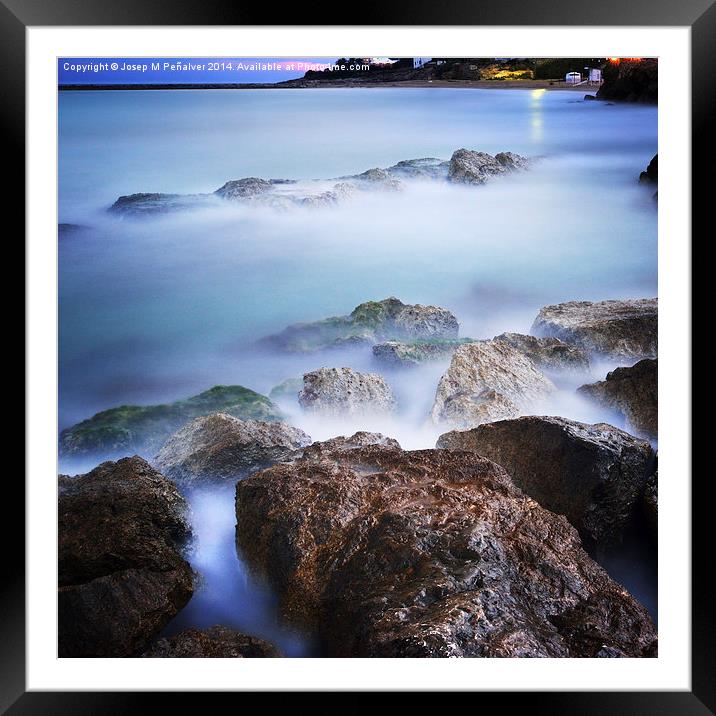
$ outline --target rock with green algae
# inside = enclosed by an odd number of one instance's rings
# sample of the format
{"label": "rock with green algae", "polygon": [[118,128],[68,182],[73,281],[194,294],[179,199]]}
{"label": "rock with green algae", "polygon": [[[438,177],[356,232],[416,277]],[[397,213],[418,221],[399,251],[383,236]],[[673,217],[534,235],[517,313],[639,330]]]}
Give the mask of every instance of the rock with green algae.
{"label": "rock with green algae", "polygon": [[269,394],[269,398],[274,401],[289,400],[298,401],[298,394],[303,388],[303,377],[298,377],[296,378],[288,378],[272,388]]}
{"label": "rock with green algae", "polygon": [[398,341],[387,341],[373,346],[372,351],[374,359],[380,364],[388,367],[399,368],[412,367],[429,362],[449,359],[458,347],[464,344],[474,342],[469,338],[453,339],[417,340],[412,342]]}
{"label": "rock with green algae", "polygon": [[286,352],[308,353],[328,348],[340,348],[353,345],[370,345],[388,340],[457,339],[459,325],[454,315],[448,310],[441,307],[405,304],[394,296],[380,301],[367,301],[357,306],[349,315],[328,318],[314,322],[296,324],[289,326],[279,333],[263,338],[261,345]]}
{"label": "rock with green algae", "polygon": [[222,412],[243,419],[274,421],[283,419],[283,415],[277,406],[267,397],[239,385],[227,386],[218,385],[197,395],[170,403],[149,406],[123,405],[103,411],[63,431],[60,435],[59,446],[60,454],[65,456],[100,455],[107,457],[135,452],[153,455],[171,434],[193,419],[218,412]]}

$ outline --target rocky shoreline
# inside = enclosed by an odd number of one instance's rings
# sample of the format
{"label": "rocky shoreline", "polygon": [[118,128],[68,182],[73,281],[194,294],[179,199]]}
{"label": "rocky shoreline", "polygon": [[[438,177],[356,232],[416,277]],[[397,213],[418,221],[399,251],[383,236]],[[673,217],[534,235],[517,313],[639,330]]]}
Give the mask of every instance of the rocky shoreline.
{"label": "rocky shoreline", "polygon": [[[658,309],[657,299],[566,303],[542,307],[529,334],[503,333],[487,340],[461,336],[458,318],[444,307],[406,304],[394,297],[361,303],[350,314],[291,326],[261,341],[258,349],[315,356],[317,368],[276,386],[272,398],[292,397],[304,414],[336,418],[393,414],[399,401],[382,371],[404,371],[448,361],[425,421],[444,431],[434,448],[405,451],[394,438],[369,431],[317,441],[289,421],[273,400],[241,386],[217,386],[196,396],[165,405],[113,407],[61,432],[59,443],[61,457],[120,457],[83,475],[59,477],[59,648],[61,656],[228,657],[280,657],[275,646],[221,624],[164,636],[165,626],[186,606],[201,578],[188,563],[193,538],[185,493],[195,485],[236,484],[236,542],[243,560],[277,590],[283,619],[317,635],[329,656],[408,657],[656,657],[657,631],[646,609],[606,572],[590,554],[618,552],[627,531],[644,530],[646,540],[656,537],[657,513],[656,406]],[[556,391],[560,375],[578,379],[605,357],[620,366],[595,383],[584,382],[573,394],[620,417],[622,425],[588,424],[538,413],[541,403]],[[332,362],[337,347],[356,346],[373,357],[377,371],[363,372]]]}

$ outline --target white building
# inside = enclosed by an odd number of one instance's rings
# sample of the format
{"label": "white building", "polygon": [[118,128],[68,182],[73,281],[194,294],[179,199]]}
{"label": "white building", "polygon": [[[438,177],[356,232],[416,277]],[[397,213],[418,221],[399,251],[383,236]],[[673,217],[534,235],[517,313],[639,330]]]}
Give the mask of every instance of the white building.
{"label": "white building", "polygon": [[579,84],[582,80],[581,73],[577,72],[570,72],[565,75],[565,80],[567,84]]}
{"label": "white building", "polygon": [[589,82],[594,83],[601,83],[602,79],[602,70],[593,68],[589,70]]}
{"label": "white building", "polygon": [[432,59],[433,58],[427,57],[416,57],[418,58],[413,58],[413,67],[416,69],[420,67],[421,67]]}

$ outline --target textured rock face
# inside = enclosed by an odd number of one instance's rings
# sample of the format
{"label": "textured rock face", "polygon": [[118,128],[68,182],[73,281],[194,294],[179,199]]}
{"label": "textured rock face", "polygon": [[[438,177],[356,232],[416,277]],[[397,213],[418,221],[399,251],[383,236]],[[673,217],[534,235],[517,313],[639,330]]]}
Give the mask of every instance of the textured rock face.
{"label": "textured rock face", "polygon": [[446,339],[444,340],[404,342],[396,341],[389,341],[375,345],[372,350],[375,360],[381,365],[392,368],[405,368],[412,367],[433,361],[444,360],[451,357],[455,350],[460,346],[468,342],[472,342],[471,339]]}
{"label": "textured rock face", "polygon": [[146,658],[268,658],[281,656],[277,649],[267,642],[223,626],[215,626],[208,629],[201,630],[193,628],[188,629],[172,636],[160,639],[151,646],[142,656]]}
{"label": "textured rock face", "polygon": [[596,95],[598,99],[617,101],[638,102],[655,104],[658,100],[658,60],[649,58],[643,58],[635,61],[622,59],[618,64],[607,63],[603,71],[604,82],[600,87]]}
{"label": "textured rock face", "polygon": [[481,152],[464,149],[458,149],[453,154],[450,160],[448,171],[448,178],[451,182],[467,184],[483,184],[495,176],[526,169],[529,161],[524,157],[511,152],[499,153],[494,156]]}
{"label": "textured rock face", "polygon": [[501,467],[473,453],[442,450],[403,451],[393,445],[324,450],[290,464],[277,465],[239,482],[236,493],[238,545],[246,559],[266,574],[278,589],[287,618],[316,628],[331,655],[361,657],[539,657],[655,656],[656,634],[647,612],[583,552],[577,533],[564,518],[547,511],[515,487]]}
{"label": "textured rock face", "polygon": [[193,592],[193,574],[179,551],[191,534],[185,518],[186,503],[171,482],[136,456],[102,464],[89,473],[73,478],[60,475],[58,512],[59,524],[58,597],[59,655],[78,657],[123,657],[139,654],[189,600]]}
{"label": "textured rock face", "polygon": [[371,413],[388,413],[395,407],[395,400],[390,388],[380,375],[372,373],[360,373],[349,368],[322,368],[304,375],[304,386],[298,397],[300,405],[306,410],[318,412],[328,415],[357,415]]}
{"label": "textured rock face", "polygon": [[459,327],[457,320],[451,312],[441,307],[403,304],[398,298],[391,297],[380,301],[369,301],[357,306],[350,315],[329,318],[316,322],[295,324],[286,328],[282,332],[263,339],[262,344],[270,348],[291,352],[311,352],[327,348],[338,348],[350,345],[369,344],[394,339],[412,340],[421,339],[457,339]]}
{"label": "textured rock face", "polygon": [[503,333],[493,340],[505,342],[523,353],[532,360],[541,369],[551,371],[585,371],[589,369],[589,359],[587,353],[579,347],[567,344],[556,338],[538,338],[533,336],[515,333]]}
{"label": "textured rock face", "polygon": [[655,543],[658,537],[658,472],[654,472],[647,482],[644,492],[642,502],[642,507],[651,537]]}
{"label": "textured rock face", "polygon": [[495,339],[463,345],[455,351],[449,369],[440,379],[432,412],[433,422],[443,422],[459,427],[469,427],[494,420],[516,416],[520,410],[526,409],[548,396],[555,388],[551,381],[538,370],[532,360],[506,342]]}
{"label": "textured rock face", "polygon": [[283,416],[279,409],[268,398],[241,386],[216,386],[200,394],[169,404],[146,406],[127,405],[103,411],[63,431],[60,435],[60,455],[96,455],[104,457],[114,457],[133,452],[154,454],[171,434],[193,418],[217,412],[224,412],[243,419],[280,420]]}
{"label": "textured rock face", "polygon": [[288,378],[272,388],[269,394],[269,398],[274,401],[285,400],[297,400],[298,393],[299,393],[303,386],[303,379],[302,378]]}
{"label": "textured rock face", "polygon": [[638,362],[633,367],[618,368],[608,373],[604,381],[586,385],[579,387],[579,393],[587,396],[601,405],[619,411],[632,431],[640,435],[656,439],[658,432],[658,367],[657,360],[645,359]]}
{"label": "textured rock face", "polygon": [[555,337],[578,346],[591,353],[621,359],[656,357],[658,345],[658,300],[654,298],[618,301],[614,300],[598,302],[576,301],[547,306],[540,310],[531,330],[537,336]]}
{"label": "textured rock face", "polygon": [[312,440],[305,432],[284,423],[257,421],[244,421],[223,412],[194,419],[169,438],[156,457],[156,463],[160,470],[171,478],[185,482],[233,479],[250,470],[258,469],[289,458],[296,450],[309,444]]}
{"label": "textured rock face", "polygon": [[557,417],[534,417],[530,416],[487,424],[464,432],[456,431],[442,435],[437,442],[437,447],[455,450],[470,450],[503,466],[518,486],[547,509],[565,515],[580,532],[582,537],[602,546],[608,546],[619,541],[634,515],[635,507],[654,468],[654,453],[649,444],[607,424],[589,425]]}
{"label": "textured rock face", "polygon": [[269,181],[263,179],[251,177],[238,180],[232,180],[227,182],[213,193],[222,198],[231,200],[248,198],[268,192],[273,189],[273,184]]}
{"label": "textured rock face", "polygon": [[649,184],[658,185],[658,153],[651,160],[645,171],[640,173],[639,182],[643,184]]}
{"label": "textured rock face", "polygon": [[446,179],[449,167],[449,161],[433,158],[419,158],[421,159],[403,160],[392,166],[387,169],[390,175],[399,178],[422,179]]}

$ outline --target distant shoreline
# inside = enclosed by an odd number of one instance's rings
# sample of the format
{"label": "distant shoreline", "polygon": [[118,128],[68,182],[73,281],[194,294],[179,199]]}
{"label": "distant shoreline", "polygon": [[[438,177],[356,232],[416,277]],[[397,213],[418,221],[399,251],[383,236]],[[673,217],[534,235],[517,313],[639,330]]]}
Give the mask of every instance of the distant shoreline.
{"label": "distant shoreline", "polygon": [[449,80],[363,81],[351,79],[319,80],[296,79],[273,84],[267,83],[220,83],[215,84],[199,83],[153,84],[84,84],[58,85],[58,91],[80,91],[165,90],[232,89],[300,89],[345,88],[444,88],[489,89],[535,89],[575,91],[585,93],[595,93],[599,87],[591,84],[569,85],[560,80]]}

